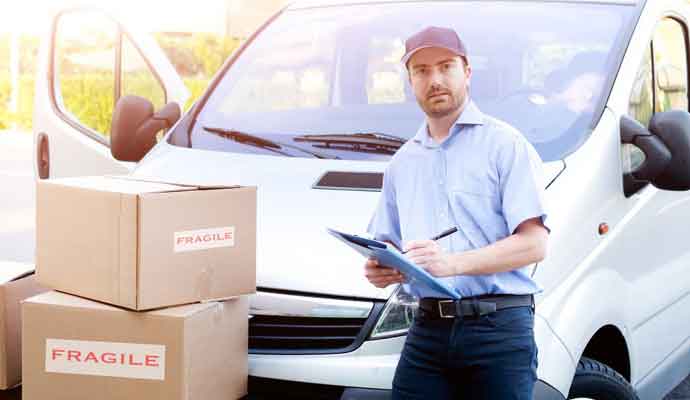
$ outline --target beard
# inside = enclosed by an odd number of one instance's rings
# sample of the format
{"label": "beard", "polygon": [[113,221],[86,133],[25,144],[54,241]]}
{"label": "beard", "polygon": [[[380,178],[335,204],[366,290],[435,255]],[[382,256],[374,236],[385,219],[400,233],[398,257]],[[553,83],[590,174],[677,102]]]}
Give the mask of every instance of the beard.
{"label": "beard", "polygon": [[457,111],[461,107],[464,102],[466,95],[458,91],[454,92],[447,89],[438,89],[429,92],[423,99],[417,98],[417,101],[419,105],[425,113],[427,115],[432,118],[442,118],[450,115]]}

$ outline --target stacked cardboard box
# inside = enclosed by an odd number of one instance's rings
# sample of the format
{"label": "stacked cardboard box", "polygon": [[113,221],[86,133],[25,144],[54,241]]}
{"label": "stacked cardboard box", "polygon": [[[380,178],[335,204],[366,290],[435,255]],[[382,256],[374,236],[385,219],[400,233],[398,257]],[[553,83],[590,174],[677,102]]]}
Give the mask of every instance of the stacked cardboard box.
{"label": "stacked cardboard box", "polygon": [[[20,329],[21,325],[20,302],[27,298],[46,291],[46,290],[36,283],[34,275],[34,265],[14,262],[0,262],[0,390],[9,389],[21,383],[21,334]],[[0,398],[4,398],[1,393]]]}
{"label": "stacked cardboard box", "polygon": [[37,194],[37,281],[55,290],[26,300],[23,306],[23,399],[156,399],[205,400],[238,398],[247,393],[247,336],[248,302],[242,295],[253,293],[256,287],[256,187],[194,186],[145,181],[122,177],[83,177],[38,182]]}

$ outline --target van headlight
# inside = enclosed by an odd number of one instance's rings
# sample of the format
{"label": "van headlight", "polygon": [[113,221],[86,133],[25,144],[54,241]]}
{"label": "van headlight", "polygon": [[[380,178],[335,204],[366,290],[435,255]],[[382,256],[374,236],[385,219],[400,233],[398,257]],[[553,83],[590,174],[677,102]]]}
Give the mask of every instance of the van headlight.
{"label": "van headlight", "polygon": [[392,295],[386,304],[370,336],[370,339],[378,339],[402,335],[406,334],[413,321],[414,314],[418,306],[418,301],[404,290],[401,284]]}

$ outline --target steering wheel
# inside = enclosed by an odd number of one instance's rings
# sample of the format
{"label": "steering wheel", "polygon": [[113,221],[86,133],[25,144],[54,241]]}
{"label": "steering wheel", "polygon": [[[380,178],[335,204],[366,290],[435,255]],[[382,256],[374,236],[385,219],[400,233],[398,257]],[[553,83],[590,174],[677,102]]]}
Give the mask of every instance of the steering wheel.
{"label": "steering wheel", "polygon": [[[524,108],[521,113],[516,110],[511,111],[518,113],[518,118],[526,116],[523,126],[515,126],[536,148],[547,148],[555,146],[569,148],[572,142],[579,141],[577,136],[570,130],[583,123],[582,119],[590,117],[580,115],[561,129],[553,130],[548,127],[550,119],[557,121],[561,110],[556,104],[547,100],[546,93],[538,89],[526,87],[521,87],[495,100],[494,107],[501,110],[511,106]],[[545,121],[545,125],[540,124]]]}
{"label": "steering wheel", "polygon": [[498,98],[495,101],[497,105],[511,101],[523,99],[527,102],[534,104],[538,106],[547,104],[547,97],[544,92],[533,88],[525,87],[521,87]]}

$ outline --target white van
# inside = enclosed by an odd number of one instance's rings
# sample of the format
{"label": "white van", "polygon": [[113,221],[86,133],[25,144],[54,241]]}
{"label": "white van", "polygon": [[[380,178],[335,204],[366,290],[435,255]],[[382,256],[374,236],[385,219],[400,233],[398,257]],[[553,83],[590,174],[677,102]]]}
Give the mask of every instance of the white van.
{"label": "white van", "polygon": [[[198,103],[180,117],[188,91],[154,41],[110,14],[75,8],[56,14],[40,53],[35,105],[36,173],[41,179],[80,175],[127,173],[169,181],[205,181],[258,186],[258,292],[252,299],[250,330],[250,398],[387,399],[391,381],[416,303],[396,287],[376,289],[363,277],[363,258],[326,234],[326,226],[363,233],[378,200],[382,174],[393,152],[416,132],[423,119],[399,61],[406,37],[428,24],[455,28],[466,43],[473,72],[470,94],[482,111],[513,124],[531,141],[543,159],[551,232],[547,260],[533,267],[533,275],[545,290],[537,298],[535,332],[539,350],[538,382],[534,399],[660,399],[690,373],[690,118],[688,111],[688,24],[690,5],[684,0],[365,1],[317,0],[291,4],[268,21],[226,62]],[[112,30],[117,36],[112,67],[113,104],[117,101],[109,136],[86,123],[77,105],[64,100],[63,90],[71,90],[60,75],[65,65],[85,65],[89,62],[69,56],[68,38],[88,26]],[[127,73],[136,66],[146,69],[161,88],[157,104],[130,95]],[[98,34],[86,38],[97,44]]]}

